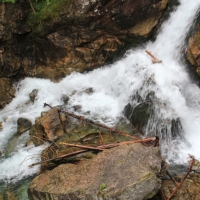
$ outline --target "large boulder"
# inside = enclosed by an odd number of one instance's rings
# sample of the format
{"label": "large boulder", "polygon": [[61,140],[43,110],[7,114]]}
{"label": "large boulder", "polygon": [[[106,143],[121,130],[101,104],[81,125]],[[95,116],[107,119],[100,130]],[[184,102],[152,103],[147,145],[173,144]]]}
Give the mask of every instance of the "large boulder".
{"label": "large boulder", "polygon": [[90,160],[85,160],[75,164],[62,164],[52,170],[39,175],[30,183],[28,191],[29,197],[30,200],[43,199],[55,199],[59,200],[66,199],[71,199],[75,200],[82,199],[87,199],[94,200],[101,199],[110,200],[114,199],[125,200],[143,200],[152,198],[158,191],[161,185],[161,180],[157,178],[161,168],[161,158],[157,147],[146,147],[140,144],[131,144],[117,147],[109,150],[105,150],[97,155],[96,157]]}

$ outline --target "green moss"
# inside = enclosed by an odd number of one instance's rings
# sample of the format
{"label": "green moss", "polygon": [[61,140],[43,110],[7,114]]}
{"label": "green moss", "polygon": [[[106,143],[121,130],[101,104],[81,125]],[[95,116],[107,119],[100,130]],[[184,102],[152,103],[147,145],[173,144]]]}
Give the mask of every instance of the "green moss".
{"label": "green moss", "polygon": [[149,194],[144,197],[144,200],[146,200],[150,199],[156,195],[157,193],[157,192],[153,190],[153,191],[149,193]]}
{"label": "green moss", "polygon": [[5,3],[6,2],[11,3],[15,3],[15,0],[0,0],[0,4],[1,2]]}
{"label": "green moss", "polygon": [[140,182],[142,182],[147,179],[153,179],[153,178],[155,175],[149,172],[149,173],[144,174],[144,175],[140,180]]}
{"label": "green moss", "polygon": [[106,187],[106,185],[102,183],[100,186],[100,192],[104,190]]}
{"label": "green moss", "polygon": [[49,25],[47,24],[52,24],[60,20],[60,13],[67,11],[70,6],[72,2],[72,0],[32,0],[32,4],[37,14],[35,15],[33,11],[31,9],[27,20],[27,24],[32,28],[32,31],[37,33],[42,31]]}

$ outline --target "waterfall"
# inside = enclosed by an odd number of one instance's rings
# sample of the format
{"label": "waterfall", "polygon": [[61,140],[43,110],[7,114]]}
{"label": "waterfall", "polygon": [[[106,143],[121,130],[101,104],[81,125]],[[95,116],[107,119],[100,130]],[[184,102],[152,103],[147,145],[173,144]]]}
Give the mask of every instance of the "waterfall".
{"label": "waterfall", "polygon": [[[3,121],[3,129],[0,133],[0,150],[4,152],[6,145],[9,140],[16,132],[18,118],[23,117],[29,119],[34,123],[35,118],[40,116],[41,111],[49,108],[42,108],[45,102],[53,106],[64,104],[61,98],[65,95],[71,95],[75,90],[76,92],[71,98],[65,109],[69,111],[76,105],[82,105],[81,114],[102,123],[112,126],[116,123],[123,114],[125,106],[129,103],[138,105],[139,102],[132,97],[138,93],[144,100],[150,91],[154,93],[155,107],[155,117],[149,121],[145,131],[145,135],[152,134],[150,135],[159,134],[162,140],[162,153],[168,161],[172,161],[178,163],[182,163],[186,162],[189,154],[193,155],[200,160],[200,147],[198,143],[200,140],[200,90],[190,79],[181,60],[181,49],[188,31],[192,24],[200,6],[200,0],[191,1],[185,0],[180,0],[180,4],[176,11],[171,14],[170,19],[163,24],[155,42],[150,42],[146,44],[145,48],[130,49],[121,60],[111,65],[100,68],[86,74],[74,73],[64,78],[60,83],[54,83],[48,80],[33,78],[26,78],[16,85],[16,96],[11,103],[4,108],[0,113],[0,121]],[[1,158],[0,163],[0,181],[16,181],[32,174],[36,173],[39,167],[28,168],[28,165],[37,161],[41,152],[45,147],[45,145],[38,147],[31,146],[27,147],[20,143],[17,144],[14,152],[7,158]],[[182,136],[172,140],[169,129],[164,136],[161,130],[163,123],[159,122],[175,119],[179,119],[182,126]],[[162,63],[152,64],[150,56],[145,53],[146,48],[162,61]],[[34,104],[28,103],[29,95],[33,89],[38,89],[38,94]],[[83,91],[88,88],[93,88],[94,92],[89,95]],[[28,132],[19,137],[22,140],[28,140]]]}

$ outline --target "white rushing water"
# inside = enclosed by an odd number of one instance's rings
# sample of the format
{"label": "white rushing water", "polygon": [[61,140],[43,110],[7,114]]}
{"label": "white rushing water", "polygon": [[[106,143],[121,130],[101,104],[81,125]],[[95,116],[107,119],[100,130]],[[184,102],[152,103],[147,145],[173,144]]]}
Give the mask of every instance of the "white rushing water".
{"label": "white rushing water", "polygon": [[[62,99],[62,95],[71,95],[76,89],[76,93],[72,96],[66,108],[69,111],[74,105],[82,105],[81,115],[84,114],[88,117],[111,126],[115,124],[119,118],[123,113],[124,108],[128,102],[138,104],[135,100],[131,101],[131,97],[138,92],[144,100],[149,92],[155,92],[155,100],[156,117],[152,120],[150,120],[145,133],[158,134],[162,137],[162,132],[159,132],[164,124],[168,125],[168,137],[162,145],[162,153],[168,160],[172,160],[177,163],[182,163],[186,162],[189,154],[193,155],[200,160],[200,146],[197,141],[200,141],[200,89],[194,84],[190,80],[181,59],[181,48],[183,44],[187,33],[194,20],[200,6],[200,0],[189,1],[187,0],[180,0],[181,5],[177,9],[171,16],[169,20],[163,24],[162,28],[155,42],[149,42],[145,48],[135,49],[128,51],[124,58],[114,64],[100,68],[86,74],[74,73],[68,76],[58,83],[52,83],[51,81],[33,78],[27,78],[21,82],[17,87],[16,98],[0,112],[0,121],[3,121],[3,125],[4,129],[0,132],[0,147],[3,152],[9,139],[16,133],[16,122],[19,117],[23,117],[29,119],[34,123],[35,118],[40,116],[41,111],[49,108],[43,108],[43,103],[47,103],[54,106],[63,104]],[[12,154],[6,159],[0,160],[0,180],[15,181],[34,173],[38,170],[38,166],[30,169],[28,165],[35,162],[39,159],[39,155],[44,147],[26,147],[19,143]],[[170,125],[169,120],[179,118],[183,129],[182,133],[184,136],[185,140],[177,139],[171,140]],[[149,50],[157,57],[163,61],[161,64],[152,64],[150,56],[145,53],[145,49]],[[38,89],[38,94],[34,104],[29,104],[25,103],[29,100],[29,94],[34,89]],[[94,93],[90,95],[83,92],[85,89],[93,87]],[[21,136],[28,138],[28,133]]]}

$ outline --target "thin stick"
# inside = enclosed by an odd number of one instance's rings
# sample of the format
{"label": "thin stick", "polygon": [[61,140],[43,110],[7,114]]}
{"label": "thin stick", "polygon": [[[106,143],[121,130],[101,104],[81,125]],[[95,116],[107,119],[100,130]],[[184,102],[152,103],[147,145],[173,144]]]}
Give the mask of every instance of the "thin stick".
{"label": "thin stick", "polygon": [[179,183],[172,177],[168,170],[166,170],[167,175],[168,175],[175,185],[177,187]]}
{"label": "thin stick", "polygon": [[186,179],[190,172],[194,163],[194,157],[192,157],[191,163],[189,168],[186,174],[182,180],[181,182],[171,194],[170,197],[169,196],[167,200],[170,200],[181,186],[183,183],[185,179]]}
{"label": "thin stick", "polygon": [[159,192],[162,200],[166,200],[165,196],[162,190],[161,191],[161,188]]}
{"label": "thin stick", "polygon": [[27,167],[33,167],[33,166],[41,164],[47,162],[58,159],[65,157],[71,156],[81,153],[88,151],[88,149],[84,149],[86,150],[82,150],[67,154],[62,155],[57,157],[55,157],[51,159],[46,160],[35,163],[32,164]]}
{"label": "thin stick", "polygon": [[134,140],[122,142],[119,143],[119,145],[129,144],[136,143],[146,143],[151,141],[155,141],[157,139],[155,138],[146,138],[144,139]]}
{"label": "thin stick", "polygon": [[28,0],[32,10],[34,14],[34,15],[38,15],[37,14],[30,0]]}
{"label": "thin stick", "polygon": [[115,130],[109,127],[99,123],[97,123],[89,119],[82,117],[84,116],[79,116],[72,113],[70,113],[66,111],[59,111],[62,112],[72,117],[80,120],[83,121],[83,118],[85,122],[95,125],[99,127],[101,127],[109,130],[110,132],[120,134],[124,136],[129,137],[134,139],[138,138],[133,136],[132,136],[126,133],[118,131],[119,130]]}
{"label": "thin stick", "polygon": [[92,150],[96,150],[100,151],[104,150],[98,147],[92,147],[84,145],[73,144],[69,143],[61,142],[59,143],[67,146],[82,148],[90,150],[88,149]]}
{"label": "thin stick", "polygon": [[101,132],[99,130],[99,135],[101,140],[100,143],[104,144],[104,142]]}
{"label": "thin stick", "polygon": [[153,64],[158,63],[162,63],[162,61],[156,58],[150,51],[146,50],[145,51],[146,53],[152,57],[152,62]]}

